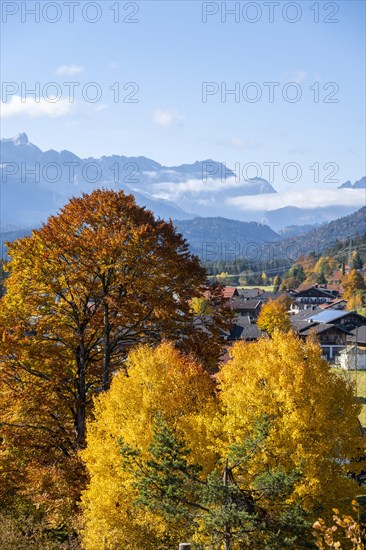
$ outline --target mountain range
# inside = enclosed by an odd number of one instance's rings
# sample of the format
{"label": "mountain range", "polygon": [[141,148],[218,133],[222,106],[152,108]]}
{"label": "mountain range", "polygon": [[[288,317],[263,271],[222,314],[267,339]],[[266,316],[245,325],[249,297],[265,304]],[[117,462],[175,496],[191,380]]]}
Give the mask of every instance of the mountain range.
{"label": "mountain range", "polygon": [[[338,241],[343,241],[358,236],[366,235],[366,206],[352,214],[317,226],[304,226],[303,233],[300,226],[294,226],[290,227],[279,234],[275,232],[268,226],[255,222],[245,222],[218,217],[204,218],[199,217],[188,220],[177,220],[173,223],[177,229],[189,243],[190,251],[198,256],[202,261],[209,261],[242,259],[265,260],[285,258],[292,261],[302,254],[306,254],[312,251],[321,254]],[[23,237],[31,233],[31,228],[7,231],[1,234],[1,257],[6,258],[6,247],[4,243]]]}
{"label": "mountain range", "polygon": [[351,181],[348,181],[344,183],[337,188],[341,189],[345,188],[354,189],[365,189],[366,187],[366,176],[364,176],[364,177],[357,181],[352,184]]}
{"label": "mountain range", "polygon": [[341,198],[343,188],[348,194],[351,189],[359,190],[366,186],[366,177],[353,184],[347,182],[341,185],[339,204],[334,206],[311,208],[299,208],[293,205],[282,208],[252,210],[237,206],[235,201],[248,197],[248,202],[266,197],[277,196],[275,186],[262,178],[243,179],[223,163],[208,159],[178,166],[166,166],[146,157],[129,157],[121,155],[81,158],[69,151],[42,150],[30,142],[26,134],[22,133],[15,137],[1,140],[1,228],[3,232],[39,226],[49,215],[57,212],[71,196],[77,196],[99,187],[121,189],[135,196],[137,203],[151,209],[156,215],[166,219],[185,220],[200,217],[218,217],[235,218],[242,221],[256,221],[270,225],[276,232],[286,226],[321,223],[352,212],[355,207],[345,206]]}
{"label": "mountain range", "polygon": [[294,227],[280,234],[273,231],[269,226],[253,222],[244,222],[217,217],[213,218],[195,218],[191,220],[182,220],[174,222],[177,228],[189,242],[191,251],[198,255],[202,260],[226,260],[244,258],[261,260],[279,258],[286,258],[293,261],[302,254],[306,254],[312,251],[321,254],[338,240],[361,236],[366,233],[366,206],[352,214],[314,227],[309,225],[307,231],[290,236],[295,231]]}

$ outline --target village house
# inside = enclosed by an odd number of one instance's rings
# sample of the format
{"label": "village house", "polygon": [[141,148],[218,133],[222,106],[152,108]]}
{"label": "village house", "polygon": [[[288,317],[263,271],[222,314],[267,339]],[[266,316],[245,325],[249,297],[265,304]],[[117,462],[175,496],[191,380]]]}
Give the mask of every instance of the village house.
{"label": "village house", "polygon": [[329,288],[326,286],[320,286],[316,284],[310,287],[304,288],[294,292],[293,291],[291,295],[293,302],[291,306],[291,313],[296,313],[299,311],[306,309],[311,309],[315,306],[319,306],[321,304],[328,304],[339,297],[339,291],[333,288]]}
{"label": "village house", "polygon": [[328,278],[328,282],[331,284],[340,284],[345,274],[345,271],[341,270],[335,270]]}
{"label": "village house", "polygon": [[266,293],[263,289],[257,288],[254,288],[250,289],[239,289],[239,295],[241,300],[250,300],[258,298],[263,298]]}
{"label": "village house", "polygon": [[262,301],[257,299],[243,300],[239,299],[234,301],[230,304],[235,314],[241,316],[248,316],[252,322],[257,320],[262,305]]}
{"label": "village house", "polygon": [[247,315],[241,315],[243,316],[236,317],[230,331],[230,334],[227,339],[228,342],[233,343],[238,340],[250,342],[255,341],[262,336],[265,336],[265,333],[259,329],[255,323],[252,323],[250,317]]}
{"label": "village house", "polygon": [[350,335],[347,340],[347,344],[353,345],[357,345],[360,349],[366,350],[366,325],[361,325],[350,331]]}
{"label": "village house", "polygon": [[323,357],[330,361],[334,361],[341,351],[345,349],[348,335],[349,337],[349,332],[338,326],[327,323],[322,323],[318,324],[314,323],[309,323],[299,331],[299,335],[304,338],[309,337],[313,332],[317,336],[323,352]]}
{"label": "village house", "polygon": [[333,361],[346,346],[355,333],[359,331],[362,335],[366,325],[366,318],[353,311],[346,311],[330,309],[326,310],[319,308],[312,310],[304,310],[292,316],[290,320],[292,326],[300,336],[306,338],[314,331],[317,335],[325,356],[328,360]]}

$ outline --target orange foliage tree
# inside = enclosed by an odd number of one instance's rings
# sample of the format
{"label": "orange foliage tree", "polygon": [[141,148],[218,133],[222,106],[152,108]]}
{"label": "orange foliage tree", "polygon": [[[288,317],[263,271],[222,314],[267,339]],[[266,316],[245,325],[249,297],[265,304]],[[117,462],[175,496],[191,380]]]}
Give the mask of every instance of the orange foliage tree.
{"label": "orange foliage tree", "polygon": [[84,447],[86,419],[92,406],[92,396],[108,388],[113,372],[123,368],[127,350],[136,342],[157,342],[168,336],[184,349],[195,343],[197,331],[201,342],[215,338],[195,325],[190,306],[192,297],[201,295],[206,278],[197,258],[189,254],[187,244],[170,223],[155,219],[150,211],[137,206],[133,197],[122,192],[100,190],[72,199],[57,216],[52,216],[42,228],[9,246],[10,263],[5,295],[0,303],[0,378],[1,474],[5,479],[3,487],[25,490],[38,504],[57,503],[58,517],[65,517],[65,509],[72,508],[84,479],[77,457],[77,450]]}

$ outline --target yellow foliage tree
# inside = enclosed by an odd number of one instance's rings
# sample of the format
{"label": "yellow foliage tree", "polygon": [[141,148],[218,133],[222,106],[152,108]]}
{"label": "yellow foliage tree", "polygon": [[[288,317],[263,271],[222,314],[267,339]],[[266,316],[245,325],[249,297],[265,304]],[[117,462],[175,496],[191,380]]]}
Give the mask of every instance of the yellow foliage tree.
{"label": "yellow foliage tree", "polygon": [[262,330],[267,332],[271,336],[276,329],[282,332],[288,332],[291,327],[289,317],[287,312],[289,307],[289,302],[287,298],[282,296],[276,300],[272,300],[262,306],[257,322],[258,327]]}
{"label": "yellow foliage tree", "polygon": [[353,297],[361,290],[365,290],[366,286],[363,278],[357,270],[353,269],[347,274],[343,277],[342,281],[342,285],[345,291],[343,296],[346,300]]}
{"label": "yellow foliage tree", "polygon": [[215,414],[214,383],[207,373],[194,361],[181,355],[171,344],[164,343],[155,349],[142,345],[130,353],[127,366],[128,377],[122,371],[114,378],[109,392],[99,397],[95,404],[95,420],[88,422],[87,447],[82,453],[90,478],[90,483],[82,498],[84,517],[83,544],[87,550],[127,548],[138,550],[145,548],[171,549],[179,540],[179,532],[183,537],[188,533],[180,531],[181,525],[168,525],[162,518],[133,506],[136,493],[132,485],[132,473],[124,471],[119,442],[121,438],[128,445],[142,449],[145,454],[151,441],[153,420],[159,412],[173,426],[189,444],[192,451],[191,460],[202,464],[207,471],[213,468],[215,460],[215,450],[209,450],[209,420]]}
{"label": "yellow foliage tree", "polygon": [[357,483],[345,474],[350,470],[357,467],[349,462],[361,455],[364,444],[357,417],[361,408],[354,396],[353,387],[331,369],[321,357],[321,347],[310,339],[305,342],[292,333],[285,336],[276,330],[272,339],[262,339],[255,343],[237,343],[231,352],[232,358],[222,369],[218,376],[223,413],[221,420],[224,448],[240,442],[249,436],[256,419],[264,416],[270,419],[271,429],[262,453],[254,456],[250,463],[248,472],[242,472],[243,476],[254,476],[273,467],[281,467],[288,472],[298,468],[302,474],[290,499],[299,501],[304,508],[310,511],[330,510],[335,506],[346,509],[359,490]]}
{"label": "yellow foliage tree", "polygon": [[362,300],[362,296],[359,294],[355,294],[349,298],[346,309],[350,311],[354,310],[358,310],[362,308],[363,304]]}
{"label": "yellow foliage tree", "polygon": [[264,272],[263,271],[261,276],[262,282],[262,284],[265,286],[267,286],[268,280],[267,274]]}
{"label": "yellow foliage tree", "polygon": [[194,314],[198,316],[202,316],[211,315],[212,313],[212,306],[210,305],[210,301],[204,297],[194,297],[191,301],[191,309]]}
{"label": "yellow foliage tree", "polygon": [[[296,528],[311,539],[311,524],[321,514],[326,517],[334,505],[346,512],[359,489],[355,480],[345,474],[356,469],[353,459],[363,453],[363,442],[357,418],[360,408],[354,397],[353,388],[321,359],[321,349],[315,341],[304,342],[291,333],[285,337],[276,331],[272,338],[249,344],[239,343],[233,347],[232,358],[218,374],[219,393],[214,391],[214,382],[194,361],[179,354],[171,344],[165,343],[154,349],[143,345],[130,353],[126,376],[122,371],[114,378],[110,390],[95,401],[95,419],[88,422],[87,447],[82,453],[91,480],[82,497],[83,521],[83,543],[86,550],[149,549],[170,550],[183,540],[195,541],[201,544],[212,544],[212,531],[230,521],[241,511],[244,523],[225,533],[225,548],[240,549],[244,540],[254,549],[267,548],[282,549],[293,533],[296,539],[294,548],[307,548],[307,540],[297,538]],[[174,516],[169,519],[156,507],[136,506],[140,486],[136,481],[136,469],[144,476],[151,465],[151,443],[153,439],[154,421],[159,413],[191,451],[185,457],[193,467],[198,464],[202,469],[198,483],[206,493],[206,499],[199,501],[203,508],[192,510],[190,523]],[[175,469],[171,476],[163,467],[164,455],[153,482],[157,497],[169,502],[169,493],[157,485],[164,475],[165,484],[170,478],[174,489]],[[139,460],[126,465],[123,449],[139,450]],[[309,526],[296,524],[296,510],[306,510]],[[278,484],[286,477],[292,481],[284,493],[278,492]],[[232,508],[220,497],[226,493],[237,499]],[[258,427],[264,421],[266,434],[258,439]],[[173,453],[165,456],[178,461],[182,457]],[[205,513],[211,523],[212,529],[207,528]],[[238,531],[240,527],[244,530],[243,538],[239,538]],[[223,491],[229,478],[229,494]],[[172,496],[172,511],[176,504]]]}

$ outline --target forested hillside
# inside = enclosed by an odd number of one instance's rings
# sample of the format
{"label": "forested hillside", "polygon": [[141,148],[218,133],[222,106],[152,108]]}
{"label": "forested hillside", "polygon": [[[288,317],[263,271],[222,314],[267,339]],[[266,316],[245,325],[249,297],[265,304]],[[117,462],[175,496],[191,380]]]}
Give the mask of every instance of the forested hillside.
{"label": "forested hillside", "polygon": [[209,251],[215,251],[219,254],[231,251],[238,250],[242,251],[243,247],[250,243],[260,244],[280,241],[281,237],[268,226],[255,222],[245,222],[219,217],[197,217],[191,220],[180,220],[174,222],[177,229],[189,243],[190,250],[201,257],[203,252],[207,249],[207,245],[210,245]]}
{"label": "forested hillside", "polygon": [[283,245],[296,247],[302,254],[312,251],[320,254],[338,241],[348,239],[349,237],[362,236],[366,231],[366,206],[351,214],[335,220],[312,230],[307,234],[289,238],[283,241]]}

